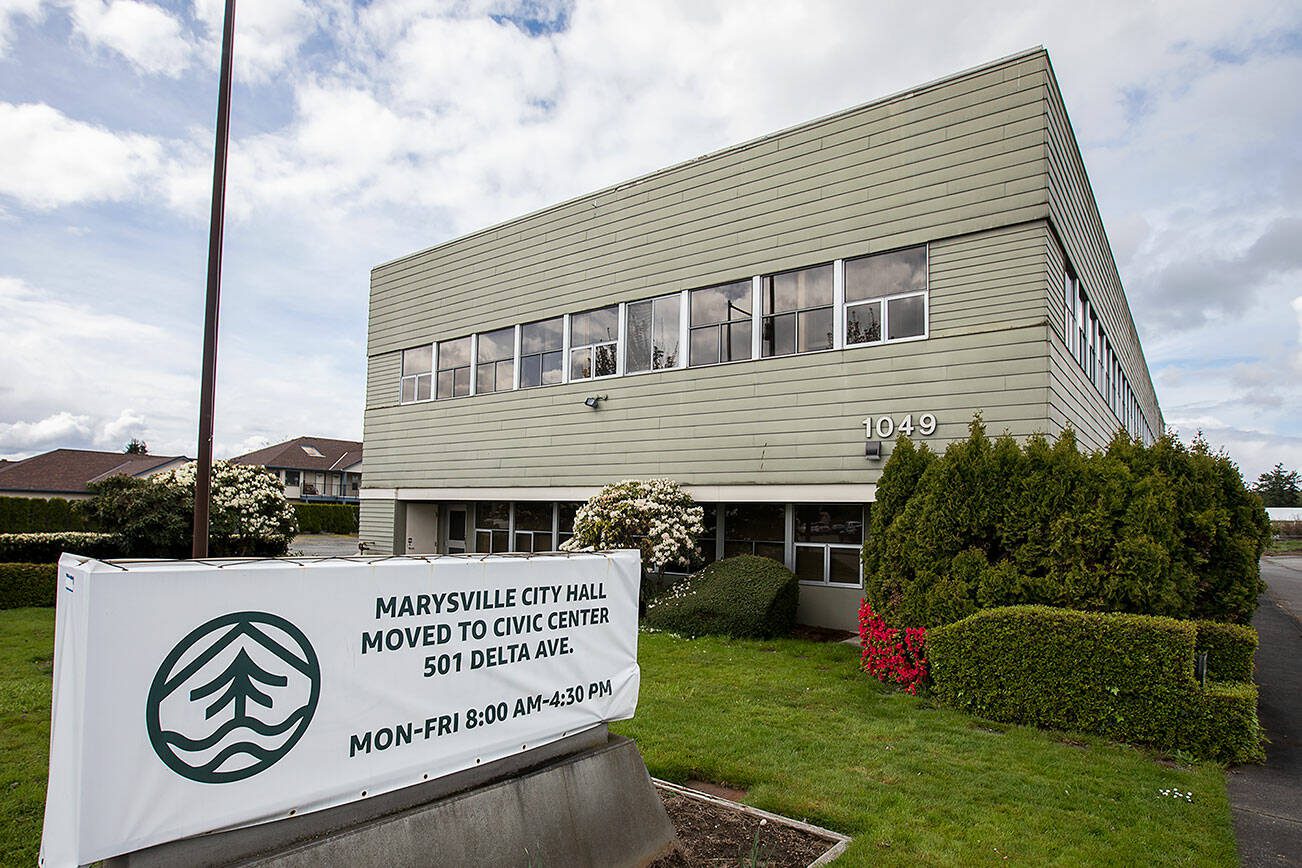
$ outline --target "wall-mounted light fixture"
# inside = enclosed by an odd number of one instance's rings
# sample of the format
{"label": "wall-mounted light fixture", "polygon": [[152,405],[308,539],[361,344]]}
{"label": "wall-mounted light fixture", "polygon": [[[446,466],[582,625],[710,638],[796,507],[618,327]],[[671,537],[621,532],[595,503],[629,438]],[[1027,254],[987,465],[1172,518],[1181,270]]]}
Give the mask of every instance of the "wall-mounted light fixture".
{"label": "wall-mounted light fixture", "polygon": [[598,396],[589,396],[584,400],[584,405],[592,409],[599,409],[599,402],[607,399],[607,395],[600,395]]}
{"label": "wall-mounted light fixture", "polygon": [[873,461],[879,461],[882,457],[882,442],[877,440],[866,440],[865,454],[866,458]]}

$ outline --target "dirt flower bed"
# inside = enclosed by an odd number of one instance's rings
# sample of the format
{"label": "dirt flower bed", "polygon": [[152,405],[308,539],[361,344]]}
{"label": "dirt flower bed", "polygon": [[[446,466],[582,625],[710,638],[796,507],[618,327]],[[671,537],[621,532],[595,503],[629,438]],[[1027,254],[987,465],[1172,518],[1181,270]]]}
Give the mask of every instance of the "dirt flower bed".
{"label": "dirt flower bed", "polygon": [[697,798],[657,786],[670,819],[676,829],[682,850],[652,862],[652,868],[712,868],[716,866],[766,866],[770,868],[806,868],[839,842],[821,835],[749,813],[731,806]]}

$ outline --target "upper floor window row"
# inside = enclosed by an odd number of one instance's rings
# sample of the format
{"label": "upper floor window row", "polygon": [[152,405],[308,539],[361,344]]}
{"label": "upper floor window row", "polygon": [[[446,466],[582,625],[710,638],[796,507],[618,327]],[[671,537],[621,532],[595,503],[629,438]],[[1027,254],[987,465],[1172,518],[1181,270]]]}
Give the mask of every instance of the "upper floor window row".
{"label": "upper floor window row", "polygon": [[1091,383],[1131,436],[1139,437],[1146,442],[1152,442],[1154,435],[1137,397],[1131,387],[1119,354],[1109,337],[1087,292],[1069,264],[1064,273],[1064,336],[1068,350]]}
{"label": "upper floor window row", "polygon": [[402,355],[400,402],[405,403],[644,373],[658,370],[694,367],[927,337],[927,250],[926,245],[782,272],[589,310],[405,350]]}

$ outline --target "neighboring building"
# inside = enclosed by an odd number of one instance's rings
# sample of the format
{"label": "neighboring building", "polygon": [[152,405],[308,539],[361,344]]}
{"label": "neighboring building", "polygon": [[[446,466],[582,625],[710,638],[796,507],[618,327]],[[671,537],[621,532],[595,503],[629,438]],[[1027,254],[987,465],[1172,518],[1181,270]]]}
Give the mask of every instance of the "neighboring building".
{"label": "neighboring building", "polygon": [[288,499],[309,502],[357,503],[362,471],[362,442],[310,437],[300,437],[229,459],[233,463],[262,465],[275,472],[285,486],[285,495]]}
{"label": "neighboring building", "polygon": [[707,507],[706,560],[749,551],[782,560],[802,578],[801,621],[854,629],[860,592],[859,549],[882,463],[901,431],[938,447],[963,436],[978,411],[993,434],[1076,431],[1084,448],[1101,448],[1121,426],[1147,441],[1163,429],[1162,415],[1088,179],[1046,51],[1037,49],[673,167],[378,266],[372,273],[364,440],[369,458],[361,511],[361,537],[377,552],[552,550],[567,537],[576,505],[607,483],[627,478],[670,477]]}
{"label": "neighboring building", "polygon": [[23,460],[0,463],[0,496],[51,498],[86,499],[91,496],[87,485],[117,475],[145,478],[181,466],[192,459],[184,457],[145,455],[70,449],[58,449]]}

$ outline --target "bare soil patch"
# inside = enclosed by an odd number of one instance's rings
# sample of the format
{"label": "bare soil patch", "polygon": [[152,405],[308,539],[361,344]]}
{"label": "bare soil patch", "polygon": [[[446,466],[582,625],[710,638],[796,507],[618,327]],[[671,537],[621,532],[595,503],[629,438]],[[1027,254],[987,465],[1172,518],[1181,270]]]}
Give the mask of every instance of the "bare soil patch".
{"label": "bare soil patch", "polygon": [[652,864],[651,868],[715,868],[719,866],[766,866],[770,868],[805,868],[833,847],[838,842],[815,833],[751,814],[735,808],[658,787],[667,812],[678,834],[681,851],[663,857]]}

